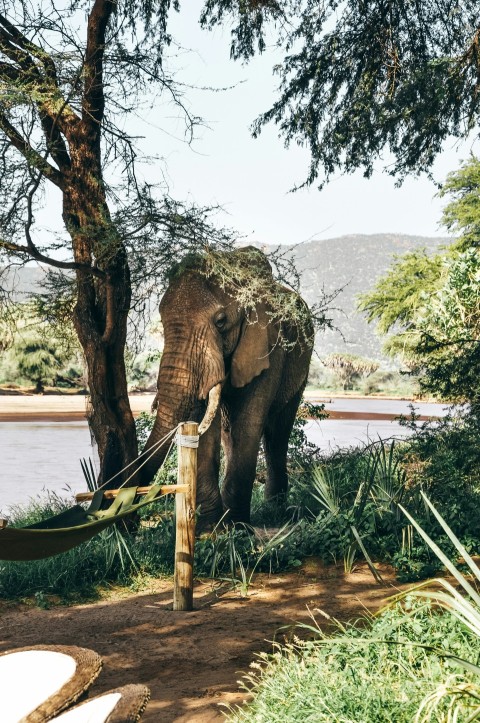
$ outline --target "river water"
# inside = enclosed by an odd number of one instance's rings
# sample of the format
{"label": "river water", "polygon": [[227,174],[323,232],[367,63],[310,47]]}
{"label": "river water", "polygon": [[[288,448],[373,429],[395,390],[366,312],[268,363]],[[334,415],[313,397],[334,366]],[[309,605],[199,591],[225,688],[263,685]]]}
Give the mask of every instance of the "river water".
{"label": "river water", "polygon": [[[2,452],[2,462],[0,466],[0,511],[7,515],[12,506],[27,503],[29,498],[44,494],[47,489],[67,497],[86,488],[79,461],[82,458],[94,457],[87,422],[0,422],[0,448]],[[403,437],[409,432],[395,421],[376,418],[329,419],[318,422],[309,422],[307,426],[308,439],[324,451],[360,445],[371,440]],[[351,412],[368,415],[386,414],[391,415],[409,414],[409,403],[400,400],[356,399],[333,399],[326,404],[326,409],[338,412]],[[417,413],[427,416],[441,416],[444,412],[444,406],[440,404],[415,403]]]}

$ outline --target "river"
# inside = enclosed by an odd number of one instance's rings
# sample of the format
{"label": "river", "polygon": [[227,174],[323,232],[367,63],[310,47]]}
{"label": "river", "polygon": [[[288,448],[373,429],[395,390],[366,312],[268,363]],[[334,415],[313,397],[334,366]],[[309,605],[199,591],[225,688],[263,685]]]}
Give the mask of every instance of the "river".
{"label": "river", "polygon": [[[87,423],[83,421],[61,422],[26,422],[0,422],[0,447],[2,451],[2,464],[0,470],[0,512],[7,515],[12,506],[27,503],[29,498],[44,494],[47,489],[66,497],[86,489],[79,460],[93,455]],[[336,398],[326,403],[326,409],[338,413],[352,413],[363,418],[347,419],[334,418],[307,424],[308,439],[325,451],[360,445],[370,440],[404,437],[409,432],[395,421],[380,418],[385,415],[409,414],[409,402],[398,400]],[[423,416],[443,416],[445,407],[439,404],[415,403],[416,411]]]}

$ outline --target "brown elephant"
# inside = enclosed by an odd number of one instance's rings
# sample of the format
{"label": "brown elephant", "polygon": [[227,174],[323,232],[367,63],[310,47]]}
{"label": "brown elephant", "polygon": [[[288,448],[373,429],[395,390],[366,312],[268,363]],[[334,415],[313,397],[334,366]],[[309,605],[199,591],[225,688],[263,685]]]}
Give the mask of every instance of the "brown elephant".
{"label": "brown elephant", "polygon": [[[160,305],[165,341],[158,378],[156,399],[157,411],[155,423],[145,448],[146,451],[180,422],[201,419],[198,464],[197,505],[200,509],[200,524],[205,528],[211,527],[226,513],[225,519],[249,523],[251,498],[260,445],[263,439],[267,468],[266,499],[286,494],[288,482],[286,457],[289,438],[307,378],[313,343],[313,329],[307,306],[298,295],[274,281],[270,265],[263,253],[251,246],[218,256],[236,264],[239,271],[237,283],[221,282],[215,273],[207,273],[203,261],[187,264],[172,278]],[[144,467],[141,481],[148,484],[163,460],[166,448],[161,448]],[[255,299],[247,310],[239,300],[239,290],[243,285],[242,279],[253,279],[251,286]],[[225,454],[225,476],[221,493],[219,487],[220,451],[221,443]]]}

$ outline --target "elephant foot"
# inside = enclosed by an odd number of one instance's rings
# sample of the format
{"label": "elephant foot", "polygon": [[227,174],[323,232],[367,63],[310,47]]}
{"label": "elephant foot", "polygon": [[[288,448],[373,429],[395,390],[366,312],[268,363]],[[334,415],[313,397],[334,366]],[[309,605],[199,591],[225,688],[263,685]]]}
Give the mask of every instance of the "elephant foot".
{"label": "elephant foot", "polygon": [[218,527],[222,525],[223,509],[220,507],[208,512],[203,513],[200,505],[199,514],[196,521],[196,537],[199,537],[203,535],[211,534]]}
{"label": "elephant foot", "polygon": [[227,509],[224,514],[223,520],[226,525],[239,524],[244,524],[250,527],[250,512],[243,510]]}

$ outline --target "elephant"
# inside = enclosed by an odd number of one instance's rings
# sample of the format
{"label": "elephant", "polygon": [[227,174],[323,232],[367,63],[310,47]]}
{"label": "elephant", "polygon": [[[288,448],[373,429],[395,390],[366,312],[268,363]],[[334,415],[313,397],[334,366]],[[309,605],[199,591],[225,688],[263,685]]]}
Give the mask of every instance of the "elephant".
{"label": "elephant", "polygon": [[[313,325],[308,307],[299,295],[274,280],[271,267],[265,255],[253,246],[220,253],[218,259],[233,262],[233,268],[239,268],[239,278],[254,279],[251,285],[253,297],[248,305],[239,301],[239,288],[244,285],[223,280],[214,272],[208,274],[200,258],[181,265],[173,275],[160,304],[160,313],[164,331],[164,346],[158,375],[155,422],[144,450],[145,452],[182,421],[201,421],[198,457],[197,504],[201,530],[211,530],[219,520],[249,523],[252,492],[260,447],[263,439],[267,470],[265,498],[285,498],[288,486],[287,453],[289,438],[307,379],[313,344]],[[148,484],[164,459],[165,447],[157,450],[143,468],[142,484]],[[220,446],[224,450],[225,472],[221,492],[219,486]]]}

